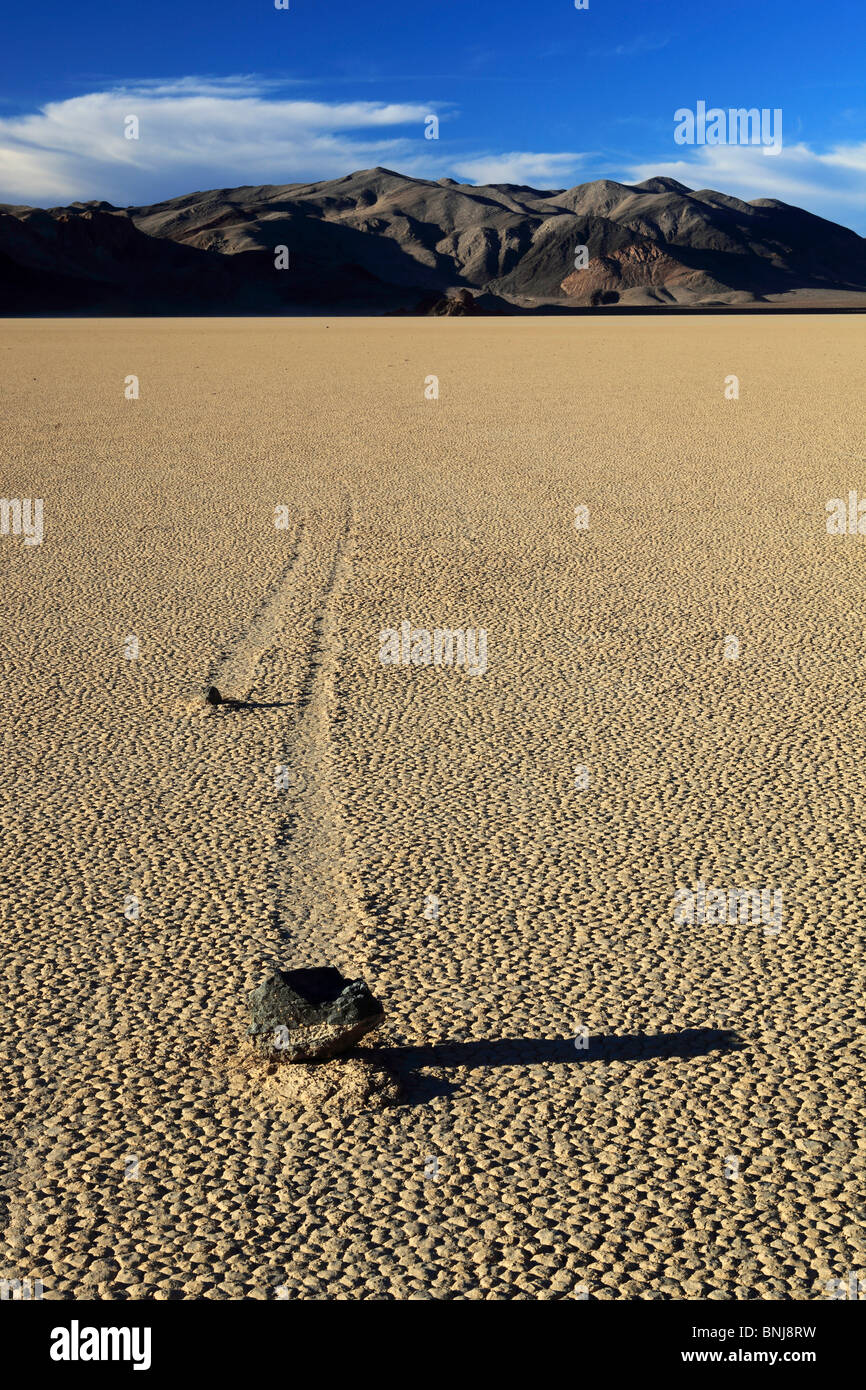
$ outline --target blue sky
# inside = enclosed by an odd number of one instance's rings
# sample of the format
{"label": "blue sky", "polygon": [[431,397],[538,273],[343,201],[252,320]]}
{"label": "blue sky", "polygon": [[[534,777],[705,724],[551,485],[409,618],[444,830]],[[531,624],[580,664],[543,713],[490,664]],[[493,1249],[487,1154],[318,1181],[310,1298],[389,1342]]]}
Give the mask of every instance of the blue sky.
{"label": "blue sky", "polygon": [[[711,187],[747,198],[770,196],[798,204],[866,233],[866,20],[861,0],[672,5],[671,0],[589,0],[589,9],[577,11],[572,0],[434,0],[425,4],[403,0],[290,0],[290,10],[276,10],[272,0],[148,0],[140,7],[95,0],[9,7],[0,53],[0,201],[49,205],[100,197],[122,206],[159,200],[202,188],[326,179],[378,164],[423,177],[564,187],[603,176],[629,182],[664,172],[695,188]],[[700,102],[712,106],[782,109],[783,149],[769,158],[759,146],[674,144],[674,111]],[[439,140],[424,139],[425,117],[439,116]],[[126,116],[138,116],[139,140],[123,138]]]}

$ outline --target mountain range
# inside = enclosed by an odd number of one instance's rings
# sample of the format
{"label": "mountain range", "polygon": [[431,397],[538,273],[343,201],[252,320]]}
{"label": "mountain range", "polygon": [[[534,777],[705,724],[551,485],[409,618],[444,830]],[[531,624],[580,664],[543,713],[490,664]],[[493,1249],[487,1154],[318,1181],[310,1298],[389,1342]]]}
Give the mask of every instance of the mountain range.
{"label": "mountain range", "polygon": [[0,204],[0,314],[117,314],[504,313],[568,311],[602,307],[866,307],[866,240],[857,233],[776,199],[743,200],[711,190],[694,191],[666,176],[630,185],[603,179],[558,191],[511,184],[476,186],[445,178],[433,182],[377,168],[318,183],[252,186],[192,193],[149,206],[120,208],[95,200],[47,209]]}

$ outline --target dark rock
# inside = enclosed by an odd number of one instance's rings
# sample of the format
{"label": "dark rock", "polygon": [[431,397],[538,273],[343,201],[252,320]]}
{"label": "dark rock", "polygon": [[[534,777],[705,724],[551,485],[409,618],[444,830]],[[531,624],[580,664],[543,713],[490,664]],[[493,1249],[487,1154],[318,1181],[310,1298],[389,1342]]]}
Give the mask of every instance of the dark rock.
{"label": "dark rock", "polygon": [[385,317],[444,316],[460,316],[469,315],[500,316],[507,313],[528,312],[523,310],[518,310],[496,295],[485,293],[470,294],[466,291],[460,291],[456,294],[441,295],[433,292],[416,301],[411,308],[406,305],[386,312]]}
{"label": "dark rock", "polygon": [[460,289],[455,293],[442,296],[429,296],[420,302],[415,311],[430,316],[457,316],[476,315],[482,312],[476,301],[476,297],[466,289]]}
{"label": "dark rock", "polygon": [[276,1059],[299,1061],[329,1058],[347,1050],[366,1034],[379,1026],[384,1018],[384,1010],[361,979],[349,980],[333,967],[320,967],[286,971],[277,971],[251,994],[251,1024],[249,1035],[255,1049]]}
{"label": "dark rock", "polygon": [[218,690],[215,686],[211,686],[206,689],[205,698],[207,704],[214,706],[223,703],[223,698]]}

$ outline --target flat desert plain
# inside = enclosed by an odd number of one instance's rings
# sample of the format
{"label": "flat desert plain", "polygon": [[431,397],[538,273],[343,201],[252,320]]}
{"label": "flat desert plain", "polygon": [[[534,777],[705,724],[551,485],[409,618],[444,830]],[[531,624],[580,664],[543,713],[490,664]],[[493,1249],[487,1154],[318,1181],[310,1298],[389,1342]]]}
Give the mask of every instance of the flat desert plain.
{"label": "flat desert plain", "polygon": [[[742,316],[721,318],[172,320],[6,321],[0,330],[4,498],[43,500],[43,539],[2,535],[2,1007],[4,1043],[1,1278],[41,1280],[45,1299],[817,1299],[846,1296],[864,1270],[860,1071],[864,832],[864,536],[827,533],[827,502],[866,487],[862,318]],[[247,1052],[248,994],[273,969],[328,963],[365,980],[386,1006],[386,1026],[342,1061],[270,1068]],[[437,629],[468,632],[476,666],[429,662]],[[238,703],[209,708],[201,697],[208,681]]]}

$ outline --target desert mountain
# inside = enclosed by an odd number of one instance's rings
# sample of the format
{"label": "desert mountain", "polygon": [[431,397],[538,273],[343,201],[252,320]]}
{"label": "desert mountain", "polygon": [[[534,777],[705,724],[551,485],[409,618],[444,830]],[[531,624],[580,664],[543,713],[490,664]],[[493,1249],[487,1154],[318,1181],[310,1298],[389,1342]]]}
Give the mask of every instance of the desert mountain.
{"label": "desert mountain", "polygon": [[[119,209],[95,201],[46,210],[0,204],[0,311],[7,314],[64,312],[127,313],[459,312],[556,310],[598,305],[730,305],[769,302],[866,304],[866,238],[803,210],[769,198],[748,202],[711,190],[694,191],[670,178],[653,178],[632,186],[603,179],[560,191],[506,184],[480,186],[416,179],[378,167],[319,183],[253,186],[193,193],[150,206]],[[585,266],[574,268],[578,246],[586,246]]]}

